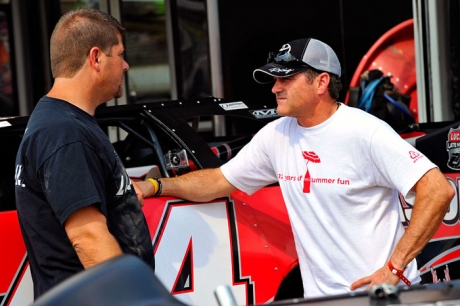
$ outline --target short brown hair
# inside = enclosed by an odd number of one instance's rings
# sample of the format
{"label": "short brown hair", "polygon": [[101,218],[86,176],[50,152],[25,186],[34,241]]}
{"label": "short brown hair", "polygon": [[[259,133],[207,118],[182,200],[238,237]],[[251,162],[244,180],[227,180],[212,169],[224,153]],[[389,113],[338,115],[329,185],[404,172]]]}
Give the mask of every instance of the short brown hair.
{"label": "short brown hair", "polygon": [[77,73],[82,67],[91,48],[98,47],[106,54],[110,56],[111,48],[119,43],[117,34],[123,35],[125,30],[119,22],[112,16],[104,12],[95,9],[87,8],[79,8],[70,11],[62,16],[56,25],[51,37],[50,44],[50,48],[51,70],[54,78],[59,77],[71,77]]}
{"label": "short brown hair", "polygon": [[[328,91],[330,95],[333,100],[337,100],[339,97],[340,92],[342,88],[342,85],[340,77],[334,74],[326,72],[327,73],[328,73],[330,77],[330,81],[328,87]],[[324,71],[320,71],[313,69],[308,68],[303,72],[307,78],[310,84],[319,74],[320,74]]]}

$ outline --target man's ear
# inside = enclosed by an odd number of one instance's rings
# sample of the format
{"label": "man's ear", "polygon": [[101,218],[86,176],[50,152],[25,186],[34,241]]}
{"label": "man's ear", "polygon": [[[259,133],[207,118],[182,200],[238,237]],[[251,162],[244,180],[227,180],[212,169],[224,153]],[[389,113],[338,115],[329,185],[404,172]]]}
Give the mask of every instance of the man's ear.
{"label": "man's ear", "polygon": [[100,64],[101,60],[102,52],[98,47],[92,47],[90,51],[88,57],[90,66],[94,68],[98,71],[100,70]]}
{"label": "man's ear", "polygon": [[328,86],[330,82],[330,77],[328,73],[324,72],[320,74],[317,77],[318,94],[322,94],[328,90]]}

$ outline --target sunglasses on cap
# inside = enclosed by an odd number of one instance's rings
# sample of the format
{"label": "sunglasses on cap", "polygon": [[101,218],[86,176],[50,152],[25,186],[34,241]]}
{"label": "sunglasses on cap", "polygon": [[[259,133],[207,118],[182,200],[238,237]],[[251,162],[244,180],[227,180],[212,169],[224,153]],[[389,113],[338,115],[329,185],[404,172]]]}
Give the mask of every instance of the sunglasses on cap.
{"label": "sunglasses on cap", "polygon": [[272,63],[288,65],[303,66],[310,67],[310,66],[301,60],[300,60],[291,54],[287,52],[283,53],[279,53],[275,56],[274,52],[269,52],[268,56],[267,63]]}

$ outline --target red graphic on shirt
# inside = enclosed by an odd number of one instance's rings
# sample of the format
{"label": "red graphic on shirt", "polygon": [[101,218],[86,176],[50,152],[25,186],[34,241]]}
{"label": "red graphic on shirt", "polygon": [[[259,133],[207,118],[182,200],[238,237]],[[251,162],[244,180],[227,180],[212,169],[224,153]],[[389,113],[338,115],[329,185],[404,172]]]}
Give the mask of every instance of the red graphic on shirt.
{"label": "red graphic on shirt", "polygon": [[420,156],[420,154],[416,152],[412,151],[409,151],[410,158],[413,159],[414,159]]}
{"label": "red graphic on shirt", "polygon": [[304,185],[303,192],[306,193],[310,193],[310,175],[308,169],[308,163],[311,162],[316,163],[320,163],[320,159],[316,154],[315,152],[311,151],[303,151],[303,156],[306,161],[307,170],[304,179]]}

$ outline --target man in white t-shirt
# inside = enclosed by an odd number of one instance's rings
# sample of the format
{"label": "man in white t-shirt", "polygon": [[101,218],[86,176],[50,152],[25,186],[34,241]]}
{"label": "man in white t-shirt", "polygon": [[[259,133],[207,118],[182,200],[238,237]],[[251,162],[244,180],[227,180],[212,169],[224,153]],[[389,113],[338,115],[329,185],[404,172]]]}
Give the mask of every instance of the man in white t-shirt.
{"label": "man in white t-shirt", "polygon": [[[430,160],[405,141],[385,122],[359,109],[350,107],[336,101],[342,87],[340,79],[341,65],[335,53],[327,44],[315,39],[299,39],[283,45],[276,56],[271,54],[266,65],[254,71],[254,79],[260,83],[274,82],[272,90],[278,102],[277,112],[283,117],[268,124],[257,133],[249,144],[244,147],[237,156],[219,168],[196,171],[176,178],[158,180],[156,184],[162,184],[161,193],[199,202],[227,195],[238,189],[250,194],[267,185],[278,182],[282,191],[292,226],[302,277],[305,297],[316,297],[346,293],[356,289],[364,290],[377,283],[406,284],[421,282],[415,258],[438,228],[454,195],[454,191],[444,176]],[[415,198],[410,225],[405,232],[400,221],[398,206],[398,191],[407,198]]]}

